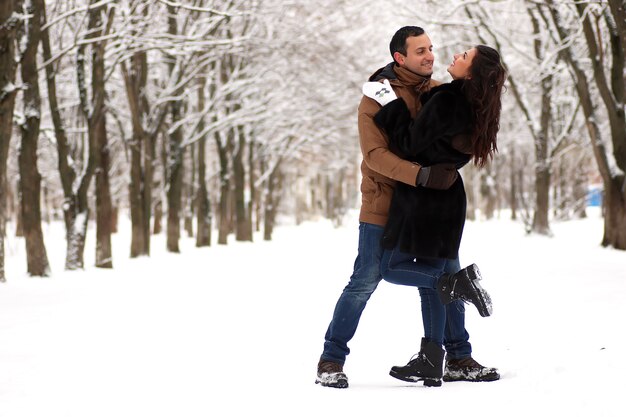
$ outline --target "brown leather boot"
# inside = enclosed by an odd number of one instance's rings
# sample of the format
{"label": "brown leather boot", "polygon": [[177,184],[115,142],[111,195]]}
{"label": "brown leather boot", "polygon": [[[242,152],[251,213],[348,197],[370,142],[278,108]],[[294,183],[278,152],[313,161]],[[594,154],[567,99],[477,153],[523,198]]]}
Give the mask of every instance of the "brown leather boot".
{"label": "brown leather boot", "polygon": [[459,359],[450,359],[446,361],[445,369],[443,379],[446,382],[462,381],[477,382],[488,382],[500,379],[500,375],[497,369],[483,366],[471,357]]}
{"label": "brown leather boot", "polygon": [[343,371],[343,365],[335,362],[320,359],[318,366],[317,377],[315,383],[320,384],[325,387],[342,388],[348,388],[348,379],[346,375]]}

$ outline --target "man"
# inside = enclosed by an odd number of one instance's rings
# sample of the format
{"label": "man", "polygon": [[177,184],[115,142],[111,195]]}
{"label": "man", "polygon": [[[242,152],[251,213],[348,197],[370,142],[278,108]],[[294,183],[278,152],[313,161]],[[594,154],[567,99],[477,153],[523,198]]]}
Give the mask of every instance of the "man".
{"label": "man", "polygon": [[[363,96],[358,111],[358,124],[361,150],[363,155],[361,192],[362,204],[359,219],[359,245],[353,273],[348,284],[344,289],[336,305],[332,319],[325,336],[324,349],[319,361],[316,382],[328,387],[348,388],[348,379],[342,368],[349,353],[348,343],[354,335],[362,312],[381,279],[380,272],[380,261],[383,250],[380,243],[387,217],[395,182],[400,181],[413,186],[419,185],[437,189],[448,189],[459,175],[454,168],[448,165],[436,165],[424,167],[399,158],[389,150],[387,138],[375,124],[373,117],[381,107],[374,99]],[[403,99],[414,117],[421,108],[420,95],[440,83],[431,79],[434,60],[431,41],[422,28],[407,26],[398,30],[391,40],[390,49],[394,62],[379,70],[370,77],[370,81],[387,80],[397,96]],[[490,381],[498,379],[499,375],[496,369],[483,367],[471,357],[471,347],[468,334],[464,325],[464,306],[460,300],[446,306],[447,319],[444,345],[447,353],[444,381]]]}

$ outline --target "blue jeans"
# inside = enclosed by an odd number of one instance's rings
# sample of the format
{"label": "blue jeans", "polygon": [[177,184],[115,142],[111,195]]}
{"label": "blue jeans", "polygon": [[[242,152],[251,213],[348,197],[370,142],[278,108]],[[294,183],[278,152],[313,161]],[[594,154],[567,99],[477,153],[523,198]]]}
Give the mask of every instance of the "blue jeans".
{"label": "blue jeans", "polygon": [[380,262],[382,254],[382,248],[380,244],[384,229],[380,226],[362,222],[359,226],[359,240],[358,253],[354,265],[353,273],[348,284],[344,289],[336,305],[332,319],[326,333],[323,353],[321,359],[344,364],[346,357],[350,351],[347,344],[355,334],[361,315],[369,299],[381,280],[380,271]]}
{"label": "blue jeans", "polygon": [[[456,300],[451,303],[445,305],[446,311],[446,323],[444,331],[444,345],[448,359],[460,359],[471,356],[472,350],[469,341],[469,334],[465,327],[465,303],[460,300]],[[446,260],[446,265],[444,269],[445,273],[453,274],[461,270],[459,258],[452,260]],[[424,297],[420,291],[423,304]]]}
{"label": "blue jeans", "polygon": [[418,287],[421,299],[422,317],[425,334],[425,338],[436,343],[445,345],[449,360],[471,356],[471,346],[468,341],[469,337],[464,325],[465,311],[463,303],[459,300],[444,306],[441,301],[436,289],[438,279],[445,273],[457,273],[460,269],[459,259],[436,259],[416,258],[412,255],[394,249],[384,251],[381,261],[381,274],[386,281],[396,284]]}
{"label": "blue jeans", "polygon": [[[344,289],[337,302],[332,319],[326,332],[323,352],[320,359],[344,364],[350,350],[347,345],[355,333],[362,313],[371,295],[375,290],[382,278],[380,273],[383,250],[380,243],[384,229],[383,227],[367,223],[359,223],[359,244],[357,257],[355,261],[353,273],[348,284]],[[457,359],[471,355],[471,346],[469,342],[469,335],[465,329],[464,320],[464,305],[459,301],[447,305],[446,309],[448,321],[445,327],[445,344],[448,357]],[[459,265],[457,260],[455,264],[458,272]],[[455,263],[450,261],[450,268]]]}

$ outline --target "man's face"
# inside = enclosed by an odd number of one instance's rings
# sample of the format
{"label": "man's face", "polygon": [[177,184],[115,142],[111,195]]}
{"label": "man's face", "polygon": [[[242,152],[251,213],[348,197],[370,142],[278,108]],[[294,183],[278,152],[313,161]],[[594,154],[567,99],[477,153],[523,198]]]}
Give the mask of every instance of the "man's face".
{"label": "man's face", "polygon": [[418,36],[408,37],[406,43],[407,55],[405,56],[398,52],[393,55],[396,61],[401,67],[405,68],[414,73],[423,76],[430,76],[433,72],[434,56],[432,52],[433,47],[430,38],[425,34]]}

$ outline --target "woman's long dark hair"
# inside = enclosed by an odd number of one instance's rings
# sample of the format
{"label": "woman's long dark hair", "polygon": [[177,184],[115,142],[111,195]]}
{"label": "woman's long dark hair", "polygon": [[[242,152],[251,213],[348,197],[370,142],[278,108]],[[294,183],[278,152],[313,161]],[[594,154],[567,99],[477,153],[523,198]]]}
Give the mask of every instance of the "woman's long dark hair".
{"label": "woman's long dark hair", "polygon": [[501,108],[501,96],[506,76],[506,71],[501,63],[500,54],[493,48],[478,44],[472,63],[470,71],[470,78],[465,80],[464,85],[465,95],[472,109],[474,125],[474,130],[471,139],[474,162],[477,166],[482,167],[492,158],[497,149],[497,135],[499,127]]}

